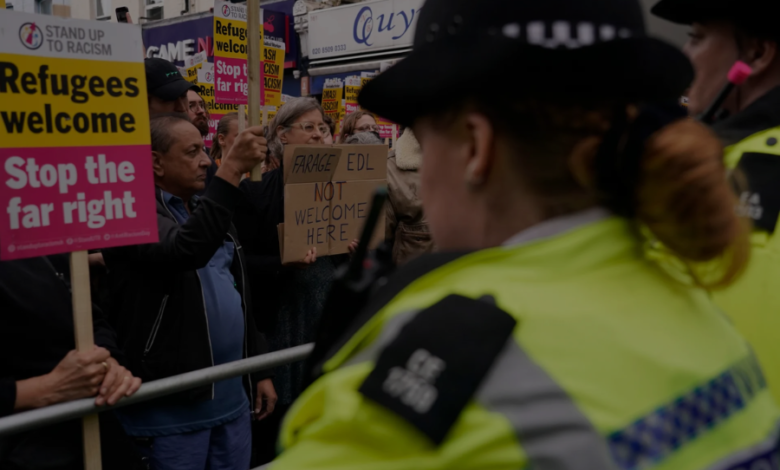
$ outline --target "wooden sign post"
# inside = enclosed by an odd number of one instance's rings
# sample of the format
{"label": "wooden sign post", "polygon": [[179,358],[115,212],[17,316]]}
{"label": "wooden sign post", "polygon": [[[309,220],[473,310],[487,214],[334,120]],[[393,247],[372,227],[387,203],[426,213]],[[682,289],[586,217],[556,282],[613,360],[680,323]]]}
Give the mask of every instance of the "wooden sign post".
{"label": "wooden sign post", "polygon": [[[264,107],[261,112],[261,99],[262,94],[261,85],[262,75],[260,67],[261,63],[262,45],[263,39],[260,28],[260,17],[261,13],[259,0],[247,0],[247,36],[249,39],[247,44],[248,90],[248,110],[249,126],[257,126],[261,124],[261,113],[262,111],[262,125],[267,126],[267,112]],[[251,181],[262,181],[262,162],[251,171]]]}
{"label": "wooden sign post", "polygon": [[[94,346],[94,339],[92,313],[92,305],[90,289],[90,276],[87,251],[77,251],[70,254],[70,273],[76,349],[80,352],[90,351]],[[84,460],[85,470],[102,470],[99,418],[97,414],[84,416],[82,423],[84,449]]]}

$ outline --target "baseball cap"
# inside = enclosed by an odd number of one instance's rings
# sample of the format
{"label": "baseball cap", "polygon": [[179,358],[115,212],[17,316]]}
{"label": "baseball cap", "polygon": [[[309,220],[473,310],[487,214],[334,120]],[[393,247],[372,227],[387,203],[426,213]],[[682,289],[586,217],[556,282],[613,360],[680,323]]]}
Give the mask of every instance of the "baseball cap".
{"label": "baseball cap", "polygon": [[145,61],[145,70],[147,85],[147,90],[149,94],[166,101],[174,101],[189,90],[200,92],[200,87],[185,80],[175,65],[167,60],[159,58],[147,58]]}

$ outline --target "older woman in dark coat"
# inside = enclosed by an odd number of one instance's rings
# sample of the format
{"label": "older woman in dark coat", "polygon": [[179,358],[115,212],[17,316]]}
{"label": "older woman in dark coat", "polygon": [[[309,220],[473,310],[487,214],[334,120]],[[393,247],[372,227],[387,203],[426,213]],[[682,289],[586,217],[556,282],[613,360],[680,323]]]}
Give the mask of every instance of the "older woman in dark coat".
{"label": "older woman in dark coat", "polygon": [[[257,323],[266,335],[272,351],[285,349],[313,341],[323,306],[333,281],[336,268],[346,257],[334,256],[318,258],[313,248],[302,261],[282,266],[277,225],[284,222],[284,199],[283,160],[284,146],[288,144],[323,144],[331,132],[324,119],[324,113],[317,101],[311,98],[296,98],[285,103],[268,127],[269,160],[279,167],[264,174],[262,182],[243,181],[240,187],[247,197],[242,207],[236,214],[235,223],[248,260],[253,298],[257,299],[254,314]],[[303,361],[280,367],[276,370],[275,386],[279,397],[274,418],[259,426],[270,427],[267,432],[275,432],[279,421],[289,406],[302,391],[304,371]],[[256,443],[259,452],[272,454],[275,437],[263,432],[255,432],[264,435],[261,442]]]}

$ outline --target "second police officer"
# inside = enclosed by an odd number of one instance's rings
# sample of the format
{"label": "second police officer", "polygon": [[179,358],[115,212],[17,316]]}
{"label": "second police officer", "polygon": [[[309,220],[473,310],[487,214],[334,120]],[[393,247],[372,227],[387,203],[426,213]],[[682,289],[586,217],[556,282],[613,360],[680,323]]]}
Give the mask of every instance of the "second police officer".
{"label": "second police officer", "polygon": [[[315,368],[321,375],[300,397],[286,417],[280,440],[283,451],[272,470],[339,469],[672,469],[676,470],[777,468],[778,412],[751,350],[700,287],[730,284],[748,260],[745,225],[737,218],[718,140],[700,123],[675,119],[674,103],[693,78],[690,63],[676,48],[646,36],[639,0],[429,0],[419,14],[413,53],[367,85],[360,97],[361,106],[413,129],[423,148],[422,197],[435,242],[444,252],[408,263],[378,290],[355,322]],[[682,278],[645,256],[644,244],[652,237],[667,246],[685,266],[719,259],[723,266],[717,279]],[[483,83],[484,76],[503,77],[514,91],[499,100]]]}
{"label": "second police officer", "polygon": [[729,69],[740,59],[753,69],[750,77],[730,94],[723,106],[718,120],[711,126],[725,144],[725,163],[729,169],[738,169],[735,174],[740,191],[740,211],[753,219],[754,229],[751,236],[752,254],[750,264],[741,279],[728,289],[714,293],[715,302],[733,319],[735,325],[750,342],[766,374],[769,387],[776,400],[780,403],[780,237],[775,234],[780,213],[780,26],[780,2],[776,0],[663,0],[654,7],[653,13],[670,21],[691,25],[690,39],[685,49],[696,71],[696,78],[688,95],[691,114],[698,115],[712,102],[726,82]]}

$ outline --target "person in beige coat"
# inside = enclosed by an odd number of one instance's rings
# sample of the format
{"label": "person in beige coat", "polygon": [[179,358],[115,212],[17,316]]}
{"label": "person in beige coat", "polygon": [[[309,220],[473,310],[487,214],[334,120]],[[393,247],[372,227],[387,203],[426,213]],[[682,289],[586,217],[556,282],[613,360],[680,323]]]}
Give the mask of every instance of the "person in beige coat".
{"label": "person in beige coat", "polygon": [[[386,226],[386,241],[392,244],[393,249],[392,254],[393,262],[400,266],[421,254],[433,251],[433,243],[423,214],[421,201],[418,192],[420,185],[419,171],[422,163],[422,155],[420,147],[411,129],[407,128],[396,144],[397,148],[389,151],[387,173],[389,200],[386,206],[387,221]],[[363,145],[382,144],[382,140],[376,132],[359,132],[346,137],[343,143]]]}
{"label": "person in beige coat", "polygon": [[423,212],[421,200],[419,195],[420,181],[419,171],[422,164],[422,152],[420,146],[411,129],[407,128],[397,141],[396,148],[389,153],[388,160],[388,179],[389,201],[387,209],[386,239],[393,242],[393,261],[399,266],[422,254],[433,251],[434,246]]}

